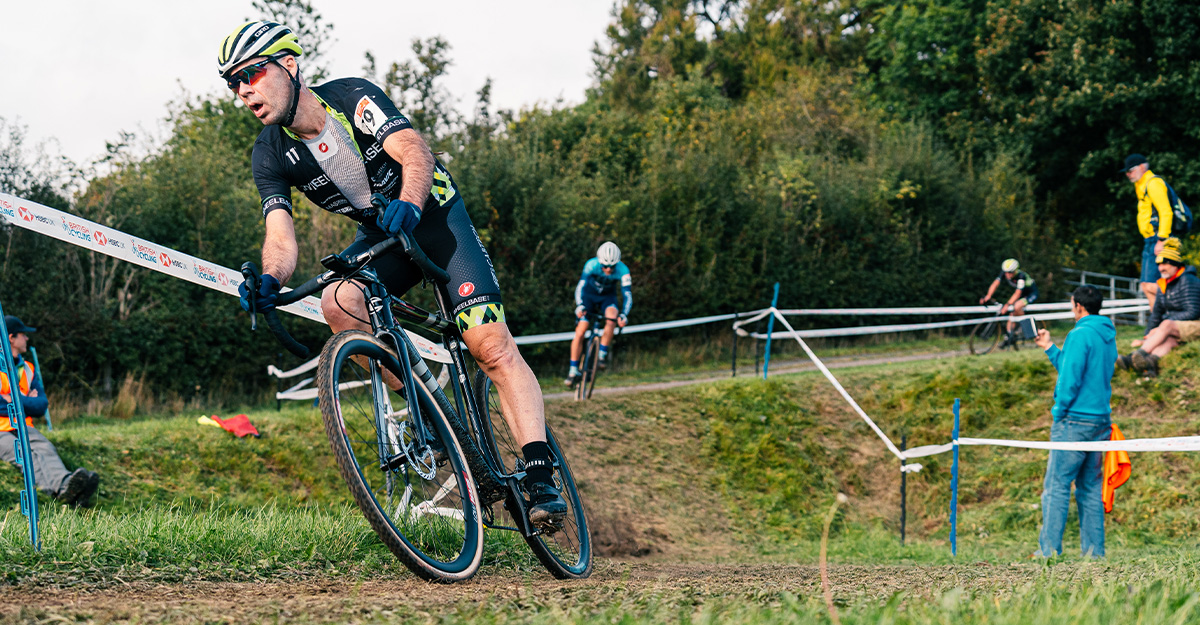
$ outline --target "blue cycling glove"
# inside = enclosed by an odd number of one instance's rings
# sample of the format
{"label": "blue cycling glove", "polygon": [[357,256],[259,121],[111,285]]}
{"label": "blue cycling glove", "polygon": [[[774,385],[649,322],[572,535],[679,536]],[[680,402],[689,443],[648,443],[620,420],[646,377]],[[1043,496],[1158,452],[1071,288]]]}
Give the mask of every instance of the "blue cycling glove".
{"label": "blue cycling glove", "polygon": [[402,231],[407,235],[411,235],[413,231],[419,222],[421,215],[420,209],[413,203],[397,199],[390,202],[379,218],[378,224],[385,233],[393,237]]}
{"label": "blue cycling glove", "polygon": [[[281,287],[280,281],[270,274],[261,274],[259,291],[255,296],[256,309],[258,313],[264,313],[273,309]],[[244,280],[239,287],[240,303],[243,310],[249,312],[251,308],[250,304],[249,281]]]}

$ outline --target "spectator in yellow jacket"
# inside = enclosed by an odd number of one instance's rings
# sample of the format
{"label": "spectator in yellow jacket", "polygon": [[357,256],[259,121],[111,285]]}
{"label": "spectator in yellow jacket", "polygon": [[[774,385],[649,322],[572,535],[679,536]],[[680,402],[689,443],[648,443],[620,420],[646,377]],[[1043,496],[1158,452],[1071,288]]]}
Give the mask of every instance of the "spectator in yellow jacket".
{"label": "spectator in yellow jacket", "polygon": [[1166,182],[1160,177],[1150,171],[1148,161],[1144,155],[1134,153],[1126,158],[1122,171],[1129,181],[1134,184],[1137,197],[1137,222],[1139,231],[1144,240],[1141,264],[1141,288],[1152,308],[1157,295],[1157,281],[1160,277],[1155,257],[1162,253],[1165,240],[1171,236],[1173,217]]}

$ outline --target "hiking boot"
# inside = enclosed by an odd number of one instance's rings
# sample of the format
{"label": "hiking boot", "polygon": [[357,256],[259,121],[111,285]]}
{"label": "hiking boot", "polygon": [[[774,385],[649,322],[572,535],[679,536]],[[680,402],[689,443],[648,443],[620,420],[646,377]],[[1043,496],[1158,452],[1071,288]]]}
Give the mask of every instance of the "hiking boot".
{"label": "hiking boot", "polygon": [[1116,367],[1121,370],[1132,370],[1134,367],[1131,355],[1120,355],[1116,362]]}
{"label": "hiking boot", "polygon": [[1159,357],[1152,354],[1149,354],[1145,360],[1145,366],[1141,369],[1144,377],[1149,378],[1154,378],[1158,377],[1158,369]]}
{"label": "hiking boot", "polygon": [[1150,354],[1141,349],[1138,349],[1133,352],[1130,355],[1131,362],[1134,368],[1139,371],[1145,371],[1150,365]]}
{"label": "hiking boot", "polygon": [[536,482],[527,487],[530,498],[529,519],[532,524],[544,529],[560,529],[568,511],[568,507],[559,490],[549,482]]}
{"label": "hiking boot", "polygon": [[70,505],[75,505],[82,495],[88,492],[88,486],[90,479],[88,470],[78,468],[67,476],[61,488],[55,497],[59,502]]}
{"label": "hiking boot", "polygon": [[88,479],[84,490],[74,502],[75,507],[90,508],[94,505],[93,498],[96,495],[100,481],[100,477],[98,473],[90,471],[86,471]]}

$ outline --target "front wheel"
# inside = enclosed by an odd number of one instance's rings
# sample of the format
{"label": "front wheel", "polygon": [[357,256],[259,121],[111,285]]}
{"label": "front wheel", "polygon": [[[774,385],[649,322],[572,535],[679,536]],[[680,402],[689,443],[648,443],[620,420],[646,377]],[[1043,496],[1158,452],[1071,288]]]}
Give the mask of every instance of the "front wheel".
{"label": "front wheel", "polygon": [[390,373],[393,386],[403,369],[393,349],[369,333],[353,330],[338,333],[325,344],[317,372],[318,396],[324,424],[342,476],[371,527],[396,557],[417,575],[429,581],[452,582],[468,579],[478,570],[483,554],[483,530],[474,481],[447,418],[420,383],[405,393],[410,400],[415,396],[420,418],[416,418],[405,396],[391,389],[385,378]]}
{"label": "front wheel", "polygon": [[994,350],[998,343],[1001,333],[1001,321],[988,321],[975,326],[969,338],[968,345],[970,352],[975,355],[984,355]]}
{"label": "front wheel", "polygon": [[[553,532],[544,531],[537,535],[524,538],[544,567],[557,579],[580,579],[590,576],[592,566],[590,536],[585,510],[568,463],[550,428],[547,425],[546,436],[554,467],[554,482],[569,506],[561,529]],[[505,419],[497,391],[483,372],[477,372],[475,389],[479,395],[477,404],[483,413],[483,427],[488,428],[487,440],[490,444],[492,455],[500,471],[511,475],[524,470],[524,456]]]}

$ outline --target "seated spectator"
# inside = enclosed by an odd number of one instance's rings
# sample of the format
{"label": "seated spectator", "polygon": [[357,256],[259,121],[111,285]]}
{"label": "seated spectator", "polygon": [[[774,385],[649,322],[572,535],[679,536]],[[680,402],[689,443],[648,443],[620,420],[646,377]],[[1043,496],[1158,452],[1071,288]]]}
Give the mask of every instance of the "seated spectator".
{"label": "seated spectator", "polygon": [[1124,369],[1133,369],[1149,377],[1157,377],[1159,359],[1180,344],[1200,337],[1200,282],[1194,267],[1185,268],[1177,238],[1170,238],[1156,259],[1161,277],[1157,282],[1158,290],[1144,340],[1140,348],[1130,354],[1117,357],[1117,367]]}
{"label": "seated spectator", "polygon": [[[32,458],[35,482],[38,488],[64,504],[90,508],[92,499],[98,488],[100,475],[82,468],[69,472],[60,458],[54,445],[33,427],[33,417],[44,415],[48,408],[48,402],[40,376],[35,376],[34,366],[23,358],[28,349],[29,334],[37,331],[14,316],[5,315],[5,323],[8,329],[14,367],[19,378],[17,388],[26,417],[25,422]],[[7,408],[12,399],[13,386],[5,373],[0,370],[0,459],[16,464],[15,442],[18,434],[7,417]]]}

